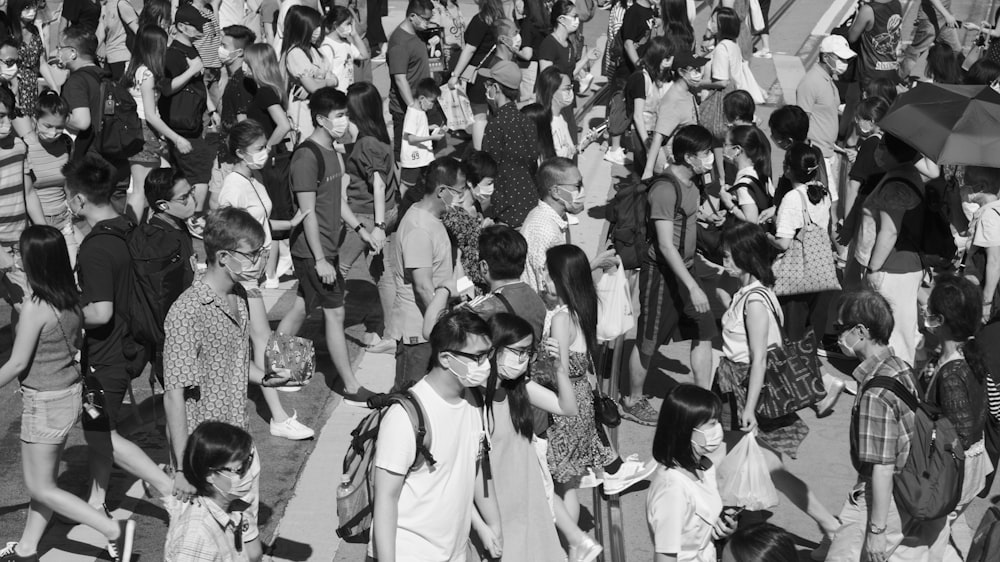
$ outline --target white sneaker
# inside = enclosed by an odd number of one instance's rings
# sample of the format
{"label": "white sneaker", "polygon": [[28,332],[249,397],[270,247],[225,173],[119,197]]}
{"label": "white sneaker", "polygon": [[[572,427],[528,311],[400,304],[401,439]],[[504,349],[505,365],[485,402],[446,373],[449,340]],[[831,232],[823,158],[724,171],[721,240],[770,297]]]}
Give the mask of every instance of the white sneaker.
{"label": "white sneaker", "polygon": [[604,493],[607,495],[617,495],[634,485],[648,478],[655,471],[657,462],[650,460],[645,463],[630,458],[624,461],[622,465],[616,473],[612,474],[605,473],[604,478]]}
{"label": "white sneaker", "polygon": [[604,160],[616,165],[625,166],[625,153],[622,147],[616,148],[609,148],[604,156]]}
{"label": "white sneaker", "polygon": [[263,289],[275,289],[279,288],[280,282],[278,277],[271,278],[267,278],[263,285]]}
{"label": "white sneaker", "polygon": [[279,391],[290,393],[299,392],[303,387],[303,385],[286,385],[284,386],[275,387]]}
{"label": "white sneaker", "polygon": [[270,432],[272,436],[280,437],[292,440],[302,440],[312,438],[316,432],[297,421],[297,413],[293,413],[293,415],[281,423],[276,423],[273,419],[270,423]]}

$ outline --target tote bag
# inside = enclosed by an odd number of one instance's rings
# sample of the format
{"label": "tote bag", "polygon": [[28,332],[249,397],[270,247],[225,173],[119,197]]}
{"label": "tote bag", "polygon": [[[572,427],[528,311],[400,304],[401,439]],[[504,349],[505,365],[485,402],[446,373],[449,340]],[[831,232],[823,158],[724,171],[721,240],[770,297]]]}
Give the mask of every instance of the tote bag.
{"label": "tote bag", "polygon": [[773,268],[776,278],[774,290],[778,296],[784,296],[815,293],[841,289],[836,273],[835,257],[829,236],[825,229],[812,222],[807,210],[808,201],[805,195],[799,191],[803,204],[803,227],[799,229],[790,246],[776,261]]}

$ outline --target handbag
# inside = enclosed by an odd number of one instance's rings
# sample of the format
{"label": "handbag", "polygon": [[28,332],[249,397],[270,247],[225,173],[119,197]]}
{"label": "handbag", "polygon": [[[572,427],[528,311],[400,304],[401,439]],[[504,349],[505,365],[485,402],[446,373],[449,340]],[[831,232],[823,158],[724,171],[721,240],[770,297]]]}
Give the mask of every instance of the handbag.
{"label": "handbag", "polygon": [[315,372],[315,354],[313,342],[305,338],[289,335],[274,331],[269,338],[265,352],[265,364],[270,372],[274,372],[280,369],[288,369],[291,375],[287,386],[303,386],[307,384]]}
{"label": "handbag", "polygon": [[[698,123],[710,131],[716,139],[724,140],[729,130],[724,114],[723,106],[723,102],[726,95],[736,90],[735,80],[731,80],[729,84],[722,90],[716,90],[698,104],[696,112],[697,114]],[[695,100],[699,99],[696,95]]]}
{"label": "handbag", "polygon": [[70,339],[63,328],[62,324],[57,318],[57,324],[64,339],[67,349],[71,356],[73,365],[81,381],[82,387],[83,412],[93,421],[98,419],[103,415],[105,415],[104,390],[100,387],[100,383],[94,379],[88,385],[88,377],[84,377],[80,361],[80,351],[74,352]]}
{"label": "handbag", "polygon": [[[796,341],[790,339],[785,332],[772,301],[763,288],[750,290],[744,298],[744,320],[747,299],[754,293],[762,295],[774,319],[778,324],[782,345],[770,345],[767,351],[767,363],[763,383],[755,411],[759,418],[770,419],[780,418],[817,403],[827,396],[815,353],[816,347],[814,334],[810,328],[802,340]],[[745,385],[750,386],[748,376]]]}
{"label": "handbag", "polygon": [[803,202],[803,227],[799,229],[790,246],[775,262],[773,267],[776,278],[774,292],[779,296],[784,296],[815,293],[841,289],[836,272],[835,256],[828,233],[822,228],[812,222],[807,210],[808,201],[802,191],[798,192]]}
{"label": "handbag", "polygon": [[747,61],[743,59],[739,66],[737,75],[733,77],[737,87],[748,92],[756,104],[761,104],[766,103],[767,93],[758,83]]}
{"label": "handbag", "polygon": [[621,415],[616,402],[609,396],[603,393],[598,387],[593,390],[593,403],[595,419],[601,424],[608,427],[618,427],[621,422]]}
{"label": "handbag", "polygon": [[495,43],[481,60],[479,64],[475,66],[467,65],[460,76],[462,80],[466,81],[468,83],[474,82],[478,76],[478,73],[483,64],[490,59],[496,48]]}

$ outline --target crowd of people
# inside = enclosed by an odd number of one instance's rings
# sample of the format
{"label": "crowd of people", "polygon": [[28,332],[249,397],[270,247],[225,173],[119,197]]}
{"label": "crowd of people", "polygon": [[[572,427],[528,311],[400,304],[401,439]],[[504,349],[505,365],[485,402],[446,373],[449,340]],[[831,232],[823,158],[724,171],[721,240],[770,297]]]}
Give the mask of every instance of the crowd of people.
{"label": "crowd of people", "polygon": [[[650,479],[646,513],[657,561],[718,559],[768,561],[795,559],[790,535],[772,525],[740,526],[740,506],[723,506],[711,460],[749,432],[761,444],[773,484],[824,533],[813,560],[942,560],[965,555],[971,540],[964,510],[993,480],[1000,413],[995,296],[1000,288],[1000,168],[941,163],[880,124],[905,92],[937,83],[999,87],[1000,64],[988,55],[966,65],[949,1],[922,3],[911,44],[900,50],[900,0],[864,1],[841,31],[821,40],[817,62],[763,128],[755,109],[768,99],[746,62],[770,57],[767,1],[719,0],[700,44],[695,43],[693,4],[682,0],[611,0],[607,45],[587,46],[581,29],[599,7],[587,0],[483,0],[467,22],[455,0],[409,0],[402,23],[386,37],[383,2],[189,0],[169,1],[8,0],[0,28],[0,295],[12,306],[13,343],[0,386],[17,381],[22,396],[21,459],[30,500],[23,534],[0,551],[0,562],[34,561],[54,514],[101,532],[115,561],[132,560],[136,521],[113,519],[106,502],[113,462],[143,482],[146,495],[170,514],[163,560],[262,560],[258,518],[262,456],[249,434],[248,386],[259,386],[272,437],[299,441],[315,435],[289,406],[309,381],[272,355],[320,307],[334,390],[350,405],[382,411],[372,465],[370,557],[380,560],[593,561],[604,548],[582,525],[579,490],[599,487],[612,496]],[[785,346],[818,356],[856,362],[851,377],[822,375],[823,397],[811,404],[818,418],[828,415],[844,391],[855,395],[849,441],[858,479],[838,517],[786,466],[810,431],[800,413],[766,416],[773,351]],[[597,282],[620,271],[632,289],[636,328],[617,410],[624,419],[656,428],[649,457],[619,455],[606,436],[607,401],[593,392],[604,345],[597,333],[610,311],[599,302]],[[948,512],[927,518],[894,499],[895,479],[908,463],[918,424],[914,399],[938,408],[957,431],[964,478]],[[605,159],[630,173],[615,188],[641,193],[629,265],[614,234],[591,256],[571,240],[569,227],[585,209],[586,183],[576,160],[592,141],[607,134]],[[418,429],[406,409],[361,384],[344,335],[347,304],[364,309],[364,348],[395,355],[394,393],[408,393],[423,413]],[[124,398],[144,372],[160,393],[170,462],[158,465],[121,427]],[[689,340],[692,384],[672,384],[657,412],[645,391],[661,345]],[[63,447],[79,420],[88,446],[89,490],[83,499],[56,485]],[[597,72],[607,76],[607,126],[587,131],[576,122],[578,98],[590,95]],[[295,302],[276,326],[269,324],[263,294],[295,279]],[[451,128],[452,113],[456,92],[468,102],[468,126]],[[384,61],[390,81],[386,97],[373,84],[372,61]],[[964,26],[993,42],[994,22]],[[347,278],[372,286],[364,293],[348,290]],[[781,171],[771,169],[775,149],[783,153]],[[926,53],[924,76],[909,74]]]}

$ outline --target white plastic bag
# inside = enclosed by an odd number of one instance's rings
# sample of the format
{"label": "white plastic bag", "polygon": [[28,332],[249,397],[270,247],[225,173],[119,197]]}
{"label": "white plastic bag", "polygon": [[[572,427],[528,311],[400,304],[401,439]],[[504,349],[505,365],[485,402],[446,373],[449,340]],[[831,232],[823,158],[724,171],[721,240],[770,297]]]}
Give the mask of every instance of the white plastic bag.
{"label": "white plastic bag", "polygon": [[764,15],[759,0],[750,0],[750,15],[749,22],[751,31],[756,34],[761,32],[765,28],[764,19]]}
{"label": "white plastic bag", "polygon": [[635,325],[635,321],[632,309],[628,280],[623,266],[619,263],[616,270],[604,273],[596,287],[599,302],[598,309],[597,339],[601,341],[609,341],[627,333]]}
{"label": "white plastic bag", "polygon": [[465,93],[461,89],[457,88],[443,87],[438,100],[447,121],[447,125],[450,130],[464,130],[472,125],[474,118],[471,103]]}
{"label": "white plastic bag", "polygon": [[756,431],[745,435],[717,466],[717,476],[719,491],[724,505],[743,507],[748,510],[757,511],[770,508],[778,505],[778,496],[770,475],[763,452],[756,438]]}

